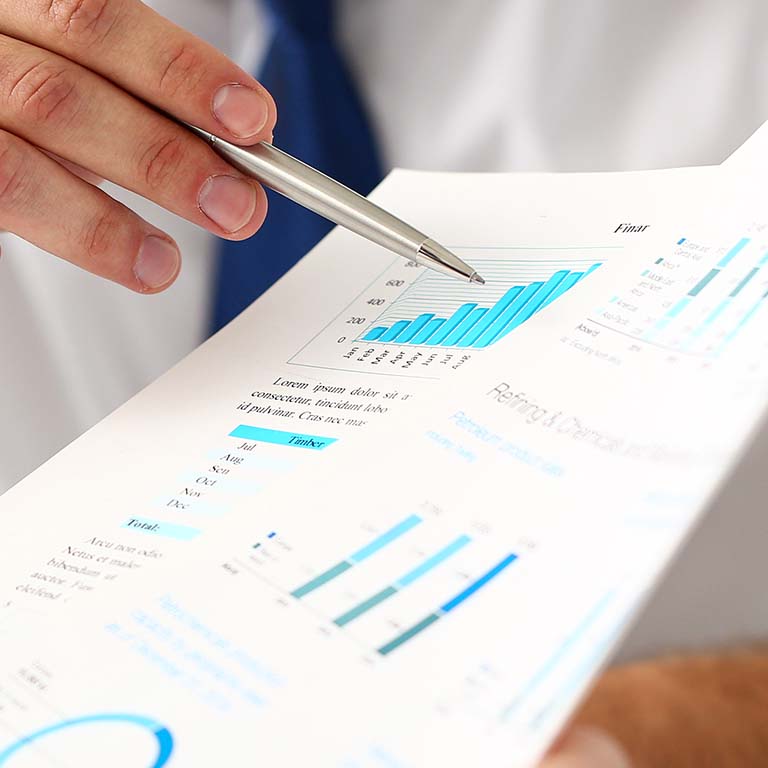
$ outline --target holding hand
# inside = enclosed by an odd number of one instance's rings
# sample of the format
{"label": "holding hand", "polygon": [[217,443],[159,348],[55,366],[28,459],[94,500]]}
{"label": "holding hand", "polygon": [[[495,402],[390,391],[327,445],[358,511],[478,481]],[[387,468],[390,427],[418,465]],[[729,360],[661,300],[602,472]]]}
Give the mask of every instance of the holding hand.
{"label": "holding hand", "polygon": [[540,768],[631,768],[629,761],[617,743],[606,734],[594,728],[581,726],[571,730],[557,743],[552,751],[540,766]]}
{"label": "holding hand", "polygon": [[153,107],[195,124],[234,143],[249,145],[270,138],[277,114],[271,97],[257,82],[213,48],[159,16],[139,0],[1,0],[0,5],[0,227],[94,273],[143,293],[162,290],[174,280],[180,268],[180,254],[172,240],[91,184],[76,166],[131,190],[222,237],[235,240],[248,238],[260,227],[266,213],[266,197],[260,186],[231,167],[196,137],[155,111]]}

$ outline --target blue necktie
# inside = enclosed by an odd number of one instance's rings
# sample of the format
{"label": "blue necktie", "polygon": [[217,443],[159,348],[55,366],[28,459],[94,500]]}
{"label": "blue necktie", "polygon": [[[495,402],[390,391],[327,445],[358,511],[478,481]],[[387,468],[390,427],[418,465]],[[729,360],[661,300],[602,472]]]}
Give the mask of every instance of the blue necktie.
{"label": "blue necktie", "polygon": [[[359,192],[367,195],[383,177],[372,132],[349,72],[335,44],[333,32],[334,0],[263,0],[273,20],[274,34],[259,78],[275,98],[278,108],[278,124],[275,135],[276,145]],[[236,316],[286,272],[329,231],[332,225],[320,217],[268,190],[269,213],[262,229],[248,241],[236,243],[225,241],[222,246],[216,279],[211,330],[216,331]]]}

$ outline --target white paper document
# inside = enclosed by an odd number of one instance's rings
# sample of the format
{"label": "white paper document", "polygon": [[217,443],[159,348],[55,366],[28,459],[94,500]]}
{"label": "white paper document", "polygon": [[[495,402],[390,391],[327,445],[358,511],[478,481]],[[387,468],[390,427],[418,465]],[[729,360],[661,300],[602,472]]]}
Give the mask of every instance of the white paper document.
{"label": "white paper document", "polygon": [[754,175],[737,163],[730,168],[619,174],[508,177],[395,173],[377,193],[377,199],[455,250],[489,280],[486,287],[465,286],[395,259],[345,233],[336,231],[273,290],[228,329],[0,500],[9,552],[0,567],[0,600],[6,605],[0,649],[0,766],[207,766],[213,763],[374,768],[481,765],[531,768],[547,748],[719,483],[733,465],[766,405],[768,322],[768,234]]}

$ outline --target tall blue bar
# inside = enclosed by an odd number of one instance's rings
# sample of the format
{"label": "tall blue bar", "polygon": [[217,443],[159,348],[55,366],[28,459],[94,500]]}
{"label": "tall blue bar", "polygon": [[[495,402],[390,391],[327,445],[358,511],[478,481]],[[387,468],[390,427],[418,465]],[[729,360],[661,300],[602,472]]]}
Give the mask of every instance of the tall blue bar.
{"label": "tall blue bar", "polygon": [[452,334],[451,334],[442,342],[441,346],[452,346],[458,343],[461,339],[483,316],[488,310],[484,308],[477,307],[471,311],[455,330]]}
{"label": "tall blue bar", "polygon": [[406,320],[402,320],[393,324],[391,328],[379,339],[383,342],[388,342],[393,341],[409,326],[411,321]]}
{"label": "tall blue bar", "polygon": [[524,286],[514,286],[508,290],[483,318],[481,322],[478,322],[472,330],[465,335],[458,346],[464,347],[473,345],[480,337],[495,321],[523,290]]}
{"label": "tall blue bar", "polygon": [[379,326],[372,329],[363,337],[362,341],[373,341],[377,340],[387,331],[387,327],[383,326]]}
{"label": "tall blue bar", "polygon": [[582,272],[573,272],[565,279],[559,285],[547,298],[539,307],[540,310],[547,306],[571,288],[583,278],[586,273]]}
{"label": "tall blue bar", "polygon": [[418,332],[434,317],[434,313],[427,313],[420,315],[411,323],[409,327],[402,332],[397,338],[397,342],[402,344],[409,343]]}
{"label": "tall blue bar", "polygon": [[536,295],[501,333],[497,338],[500,338],[513,330],[528,319],[543,306],[549,296],[556,290],[558,286],[569,274],[569,270],[564,270],[556,273],[546,282],[542,288]]}
{"label": "tall blue bar", "polygon": [[434,336],[431,341],[432,344],[439,345],[448,337],[477,306],[477,303],[466,303],[459,307]]}
{"label": "tall blue bar", "polygon": [[434,318],[427,323],[426,326],[408,343],[415,344],[422,344],[427,343],[431,336],[446,322],[445,319],[438,318]]}
{"label": "tall blue bar", "polygon": [[478,339],[474,346],[477,348],[484,348],[491,344],[511,321],[536,294],[542,288],[543,283],[538,281],[528,285],[497,319],[495,323]]}
{"label": "tall blue bar", "polygon": [[728,251],[718,264],[719,267],[726,267],[730,261],[750,242],[750,238],[742,238],[739,242]]}

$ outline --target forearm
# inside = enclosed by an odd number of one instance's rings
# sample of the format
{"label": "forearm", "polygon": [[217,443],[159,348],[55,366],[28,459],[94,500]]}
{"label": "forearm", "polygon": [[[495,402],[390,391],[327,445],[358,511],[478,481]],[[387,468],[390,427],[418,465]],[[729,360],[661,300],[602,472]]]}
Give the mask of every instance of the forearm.
{"label": "forearm", "polygon": [[631,756],[635,768],[702,768],[707,765],[722,768],[762,768],[768,763],[768,648],[702,655],[682,656],[616,667],[604,675],[576,718],[576,723],[596,726],[615,736]]}

